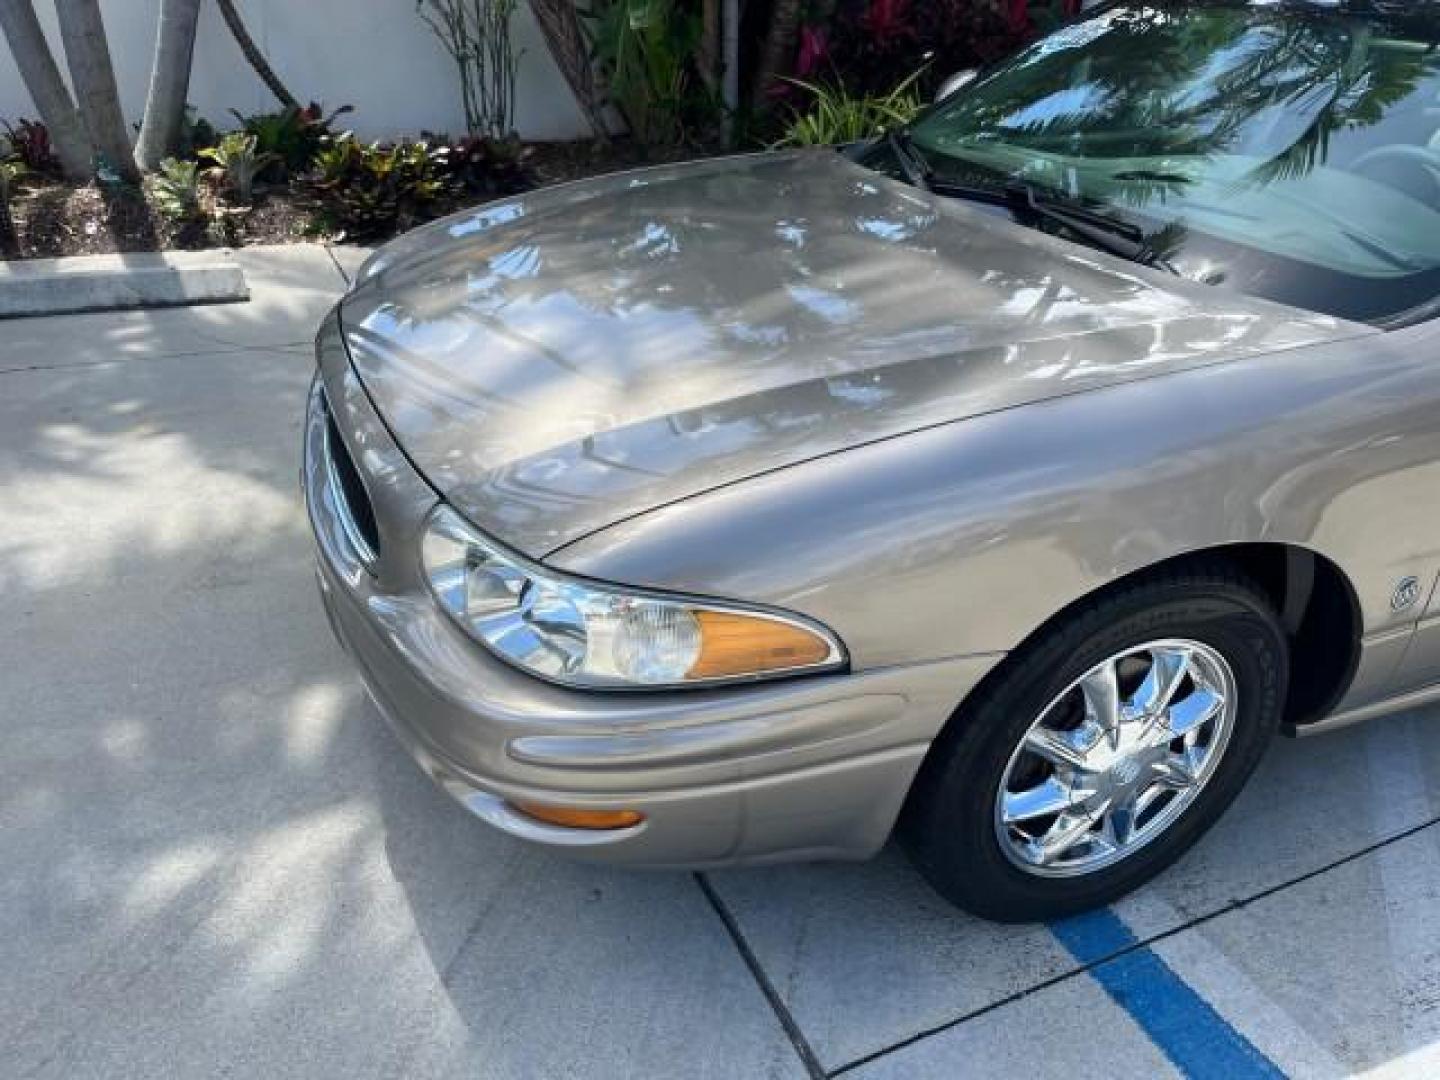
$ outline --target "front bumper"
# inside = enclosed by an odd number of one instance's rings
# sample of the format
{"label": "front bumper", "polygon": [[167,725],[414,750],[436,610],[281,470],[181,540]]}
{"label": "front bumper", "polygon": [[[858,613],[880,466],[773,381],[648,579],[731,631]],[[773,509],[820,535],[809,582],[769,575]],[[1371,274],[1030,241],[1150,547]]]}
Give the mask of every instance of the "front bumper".
{"label": "front bumper", "polygon": [[[464,635],[435,605],[420,575],[417,539],[436,496],[396,447],[348,364],[333,316],[321,331],[319,386],[373,504],[379,551],[362,561],[348,537],[323,459],[324,416],[313,407],[307,425],[303,483],[316,540],[318,585],[337,638],[357,663],[375,702],[408,750],[439,784],[483,820],[513,835],[580,855],[628,864],[691,867],[801,859],[869,857],[885,842],[925,751],[952,711],[998,658],[974,657],[740,687],[677,693],[580,692],[556,687],[509,667]],[[563,828],[539,822],[512,808],[514,802],[639,811],[645,820],[628,829],[600,831]]]}

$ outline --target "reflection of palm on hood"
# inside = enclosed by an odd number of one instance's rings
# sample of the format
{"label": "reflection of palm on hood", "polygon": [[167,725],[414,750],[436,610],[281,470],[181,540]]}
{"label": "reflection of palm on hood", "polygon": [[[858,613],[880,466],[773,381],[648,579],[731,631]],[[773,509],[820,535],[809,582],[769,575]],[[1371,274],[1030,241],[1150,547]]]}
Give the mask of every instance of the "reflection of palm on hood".
{"label": "reflection of palm on hood", "polygon": [[929,425],[1163,371],[1340,336],[1344,324],[1186,283],[1043,236],[961,203],[940,200],[873,174],[831,152],[801,152],[647,170],[551,189],[436,223],[380,251],[341,311],[355,366],[391,429],[429,480],[475,522],[521,550],[538,556],[617,520],[747,476]]}

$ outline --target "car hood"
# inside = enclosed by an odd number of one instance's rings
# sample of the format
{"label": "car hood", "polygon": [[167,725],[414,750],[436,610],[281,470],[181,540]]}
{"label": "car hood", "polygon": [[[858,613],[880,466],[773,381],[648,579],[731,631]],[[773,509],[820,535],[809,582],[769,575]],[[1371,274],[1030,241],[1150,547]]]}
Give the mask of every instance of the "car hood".
{"label": "car hood", "polygon": [[364,268],[341,312],[354,365],[382,415],[412,461],[453,505],[491,535],[536,558],[628,516],[757,474],[935,424],[1149,375],[1366,332],[1363,328],[1184,282],[1037,233],[970,205],[929,196],[824,151],[761,155],[621,174],[516,198],[435,223],[381,250]]}

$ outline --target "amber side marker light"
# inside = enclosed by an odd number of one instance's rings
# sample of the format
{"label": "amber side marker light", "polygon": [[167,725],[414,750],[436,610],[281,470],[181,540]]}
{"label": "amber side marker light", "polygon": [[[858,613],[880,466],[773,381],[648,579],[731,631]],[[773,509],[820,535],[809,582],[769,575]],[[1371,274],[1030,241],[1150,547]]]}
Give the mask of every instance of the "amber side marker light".
{"label": "amber side marker light", "polygon": [[519,812],[544,823],[569,828],[596,830],[615,830],[633,827],[644,821],[644,816],[635,810],[600,810],[566,807],[560,807],[521,802],[512,804]]}
{"label": "amber side marker light", "polygon": [[701,631],[701,649],[698,657],[687,673],[688,680],[714,678],[737,674],[753,674],[812,666],[825,662],[830,652],[830,645],[816,634],[785,622],[701,609],[694,614]]}

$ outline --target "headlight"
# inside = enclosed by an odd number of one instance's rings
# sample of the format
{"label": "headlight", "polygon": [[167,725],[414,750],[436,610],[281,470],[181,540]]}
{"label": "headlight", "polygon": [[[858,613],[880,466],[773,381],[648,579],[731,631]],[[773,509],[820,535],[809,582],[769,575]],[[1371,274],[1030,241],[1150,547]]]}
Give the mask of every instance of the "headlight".
{"label": "headlight", "polygon": [[473,637],[513,665],[554,681],[581,687],[607,688],[684,686],[736,679],[752,679],[839,668],[846,658],[838,640],[824,628],[803,618],[598,584],[561,575],[502,551],[443,504],[429,518],[422,545],[423,571],[440,605]]}

